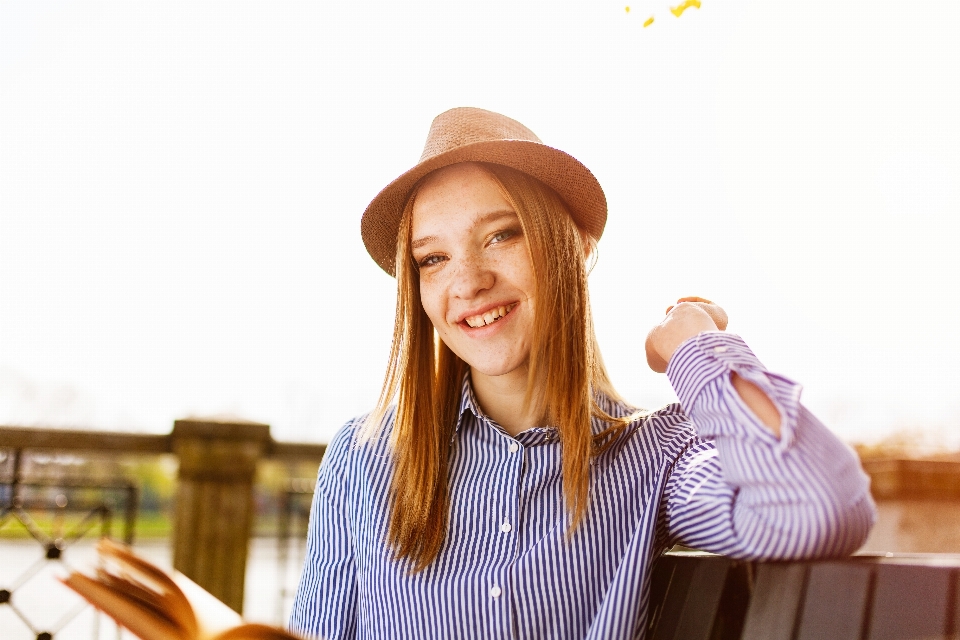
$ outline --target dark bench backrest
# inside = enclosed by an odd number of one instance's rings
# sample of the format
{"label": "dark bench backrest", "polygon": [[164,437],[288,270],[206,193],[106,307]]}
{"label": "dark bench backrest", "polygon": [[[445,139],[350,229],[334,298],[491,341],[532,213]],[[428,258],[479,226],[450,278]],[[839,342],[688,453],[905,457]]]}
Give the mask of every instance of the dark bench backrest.
{"label": "dark bench backrest", "polygon": [[657,640],[960,640],[960,556],[853,557],[845,560],[795,563],[762,563],[742,562],[708,554],[670,553],[658,560],[652,576],[648,639]]}

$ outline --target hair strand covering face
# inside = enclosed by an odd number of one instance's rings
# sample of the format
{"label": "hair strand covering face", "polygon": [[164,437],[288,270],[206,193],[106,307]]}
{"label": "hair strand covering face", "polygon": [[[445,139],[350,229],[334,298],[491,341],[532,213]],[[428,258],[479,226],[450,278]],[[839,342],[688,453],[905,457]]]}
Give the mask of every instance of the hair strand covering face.
{"label": "hair strand covering face", "polygon": [[[626,417],[613,417],[600,410],[593,394],[602,393],[623,403],[609,380],[596,342],[589,305],[583,238],[556,192],[537,180],[509,167],[483,163],[520,218],[536,277],[535,319],[525,403],[559,431],[564,498],[573,533],[587,510],[591,456],[600,454],[624,428],[638,417],[638,412]],[[462,380],[470,367],[438,339],[420,301],[418,275],[409,250],[415,188],[402,214],[396,257],[398,290],[394,334],[389,362],[378,404],[358,432],[358,443],[381,436],[393,401],[397,402],[390,439],[396,464],[391,482],[392,505],[388,540],[399,558],[410,560],[413,572],[426,568],[441,551],[447,528],[450,443],[457,420]],[[610,425],[594,437],[591,432],[591,416]]]}

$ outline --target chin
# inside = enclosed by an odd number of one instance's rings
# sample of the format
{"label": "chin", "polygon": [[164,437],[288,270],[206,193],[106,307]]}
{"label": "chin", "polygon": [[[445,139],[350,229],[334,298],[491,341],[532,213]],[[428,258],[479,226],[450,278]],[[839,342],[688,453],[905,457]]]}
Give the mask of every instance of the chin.
{"label": "chin", "polygon": [[525,371],[523,364],[517,363],[478,363],[474,364],[467,361],[472,371],[488,377],[498,377],[516,373],[519,371]]}
{"label": "chin", "polygon": [[[447,344],[456,355],[468,365],[472,372],[489,377],[498,377],[513,374],[519,371],[525,372],[528,361],[526,357],[517,357],[517,351],[525,351],[522,345],[509,349],[476,349],[474,345],[452,345],[448,342]],[[459,348],[465,346],[469,348]]]}

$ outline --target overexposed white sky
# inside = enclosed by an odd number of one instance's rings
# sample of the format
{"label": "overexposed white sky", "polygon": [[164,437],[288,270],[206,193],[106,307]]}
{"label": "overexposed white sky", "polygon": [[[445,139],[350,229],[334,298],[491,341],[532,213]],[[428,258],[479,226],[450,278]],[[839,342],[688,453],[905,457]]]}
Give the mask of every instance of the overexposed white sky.
{"label": "overexposed white sky", "polygon": [[36,424],[163,432],[180,416],[232,415],[270,423],[276,439],[324,442],[350,416],[370,409],[377,396],[391,335],[394,283],[367,256],[359,236],[359,215],[378,190],[417,161],[432,117],[453,106],[477,106],[509,114],[592,168],[607,192],[611,214],[590,284],[599,336],[613,379],[626,397],[647,408],[675,399],[666,379],[645,368],[643,338],[673,300],[686,294],[713,298],[769,367],[804,382],[804,402],[846,440],[869,442],[908,428],[930,446],[960,446],[960,332],[960,222],[960,6],[950,2],[705,0],[676,19],[662,2],[546,2],[48,2],[0,1],[0,424]]}

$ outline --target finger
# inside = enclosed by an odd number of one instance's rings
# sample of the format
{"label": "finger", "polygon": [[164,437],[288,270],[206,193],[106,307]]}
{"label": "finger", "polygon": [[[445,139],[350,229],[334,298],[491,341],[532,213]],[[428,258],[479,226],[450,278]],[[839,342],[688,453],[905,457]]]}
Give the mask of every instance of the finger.
{"label": "finger", "polygon": [[711,318],[716,325],[718,329],[722,331],[726,330],[728,323],[728,318],[726,313],[722,308],[715,304],[711,303],[699,303],[698,301],[697,306],[704,310]]}
{"label": "finger", "polygon": [[708,314],[719,330],[725,331],[728,324],[728,318],[726,312],[718,305],[703,298],[691,296],[678,299],[677,305],[671,305],[667,310],[667,315],[678,306],[685,303],[693,304]]}

